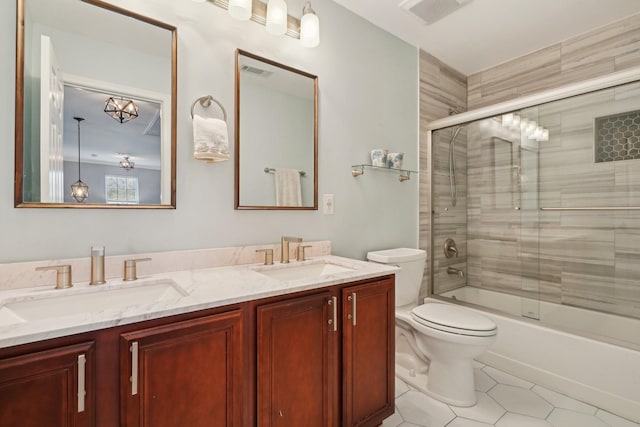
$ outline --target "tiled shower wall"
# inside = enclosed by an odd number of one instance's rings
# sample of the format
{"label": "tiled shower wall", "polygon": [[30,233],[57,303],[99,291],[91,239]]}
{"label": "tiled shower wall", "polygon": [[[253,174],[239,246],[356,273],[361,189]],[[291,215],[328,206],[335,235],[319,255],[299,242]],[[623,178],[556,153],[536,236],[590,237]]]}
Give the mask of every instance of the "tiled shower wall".
{"label": "tiled shower wall", "polygon": [[[436,275],[447,269],[443,261],[441,237],[451,233],[461,250],[461,256],[452,262],[466,263],[467,216],[446,210],[448,193],[447,139],[444,133],[434,147],[436,155],[434,176],[434,206],[430,205],[431,174],[424,127],[431,121],[448,115],[448,109],[466,110],[460,106],[468,104],[468,109],[477,108],[640,65],[640,15],[636,15],[472,75],[467,78],[425,52],[421,52],[420,71],[421,134],[420,155],[420,246],[435,257]],[[488,254],[507,254],[481,264],[471,256],[468,265],[470,282],[484,276],[506,286],[505,275],[511,275],[520,291],[535,292],[539,290],[545,299],[558,300],[560,296],[557,285],[562,275],[575,283],[584,272],[593,271],[593,263],[568,261],[565,274],[544,251],[553,251],[560,245],[567,245],[576,250],[568,240],[563,243],[547,241],[552,240],[551,233],[541,241],[542,256],[539,269],[530,259],[537,250],[537,231],[529,226],[538,216],[520,212],[520,222],[514,219],[518,214],[505,209],[501,218],[505,221],[473,222],[477,215],[477,201],[472,195],[469,199],[469,232],[474,235],[468,251],[489,250]],[[610,246],[604,259],[610,259],[612,251],[619,254],[619,277],[630,277],[639,274],[631,270],[639,251],[631,242],[640,237],[635,225],[640,225],[632,213],[615,213],[615,221],[622,226],[615,234],[621,246]],[[435,215],[441,215],[442,225],[434,229],[434,248],[430,247],[429,225],[431,209]],[[551,215],[541,218],[545,224],[571,223],[573,214],[562,214],[554,219]],[[465,282],[447,275],[436,291],[447,290]],[[462,172],[467,155],[465,141],[456,142],[456,153],[465,158],[458,161],[458,170]],[[587,283],[584,289],[591,289],[579,299],[588,300],[589,295],[607,293],[594,283]],[[632,292],[628,286],[621,285],[612,292],[623,298],[630,297]],[[426,271],[423,282],[422,295],[429,289],[430,272]],[[564,297],[568,302],[575,298],[568,281],[567,293]],[[474,130],[470,126],[461,133],[460,137],[467,133],[472,140]],[[518,264],[513,258],[516,248],[523,257]],[[474,167],[474,156],[479,153],[469,152],[469,163]],[[617,268],[607,260],[608,272],[612,273]],[[602,295],[594,300],[593,305],[604,304]],[[462,97],[459,90],[468,84],[468,92]],[[458,179],[458,186],[466,186],[466,177]],[[517,234],[524,238],[518,243],[511,243]],[[467,189],[458,187],[459,196],[465,194]],[[584,230],[594,228],[598,236],[598,227],[586,225]],[[624,179],[639,183],[631,176],[627,175]],[[606,275],[605,270],[601,270],[596,276]],[[578,227],[585,222],[577,221],[574,225]],[[593,237],[606,241],[609,237]],[[536,202],[523,200],[524,205]],[[482,240],[483,247],[475,246]],[[469,169],[469,175],[478,171]],[[593,247],[592,242],[587,245],[587,249]],[[503,199],[496,206],[500,209]]]}
{"label": "tiled shower wall", "polygon": [[[426,132],[426,125],[434,120],[448,116],[451,110],[466,111],[467,86],[466,81],[466,76],[445,64],[426,52],[420,50],[420,163],[419,246],[427,251],[427,261],[421,289],[421,299],[428,294],[430,286],[430,257],[435,255],[439,260],[441,252],[430,249],[431,239],[430,232],[431,208],[430,190],[431,186],[431,157],[427,151]],[[434,184],[439,194],[443,191],[445,168],[448,174],[448,167],[440,161],[435,165],[436,171],[433,176],[437,179]],[[455,219],[452,217],[447,227],[461,232],[460,242],[464,244],[464,237],[466,226],[464,216]],[[461,213],[465,203],[466,189],[466,178],[459,178],[458,191],[460,204],[457,211]],[[464,170],[466,163],[466,157],[465,144],[458,144],[456,151],[459,169]],[[441,152],[449,141],[439,140],[437,150]],[[465,263],[466,248],[462,247],[463,251],[458,259],[459,263]],[[462,131],[456,140],[464,142],[464,135]]]}

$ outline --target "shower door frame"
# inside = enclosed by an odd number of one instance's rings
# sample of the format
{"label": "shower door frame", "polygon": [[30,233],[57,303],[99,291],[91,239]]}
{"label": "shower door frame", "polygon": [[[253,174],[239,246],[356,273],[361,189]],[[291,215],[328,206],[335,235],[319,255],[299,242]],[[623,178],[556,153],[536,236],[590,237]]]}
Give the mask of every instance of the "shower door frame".
{"label": "shower door frame", "polygon": [[429,185],[429,200],[428,211],[430,216],[429,229],[429,236],[427,252],[429,271],[427,297],[433,296],[435,283],[434,276],[434,181],[433,177],[434,169],[434,160],[432,134],[435,131],[454,126],[467,124],[476,121],[555,101],[635,82],[640,82],[640,67],[634,67],[629,69],[548,90],[468,111],[432,121],[426,127],[426,138],[428,158],[428,170],[430,178]]}

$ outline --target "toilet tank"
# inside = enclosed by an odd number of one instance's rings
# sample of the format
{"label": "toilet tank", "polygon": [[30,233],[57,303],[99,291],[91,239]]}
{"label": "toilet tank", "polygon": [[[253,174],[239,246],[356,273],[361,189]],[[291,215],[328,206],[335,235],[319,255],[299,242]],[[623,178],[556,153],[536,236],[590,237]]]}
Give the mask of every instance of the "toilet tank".
{"label": "toilet tank", "polygon": [[426,255],[424,250],[408,248],[397,248],[385,250],[368,252],[367,257],[369,261],[385,264],[398,266],[402,269],[396,273],[395,302],[395,307],[404,306],[410,304],[417,305],[424,271]]}

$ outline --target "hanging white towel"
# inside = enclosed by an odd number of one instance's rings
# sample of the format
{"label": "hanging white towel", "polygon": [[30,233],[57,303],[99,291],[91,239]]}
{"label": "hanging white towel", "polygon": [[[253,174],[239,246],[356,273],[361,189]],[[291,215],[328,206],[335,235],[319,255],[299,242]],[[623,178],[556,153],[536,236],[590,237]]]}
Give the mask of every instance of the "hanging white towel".
{"label": "hanging white towel", "polygon": [[217,162],[229,160],[229,152],[228,131],[226,121],[215,118],[206,118],[195,114],[193,118],[194,159],[204,160],[210,162]]}
{"label": "hanging white towel", "polygon": [[302,206],[302,201],[300,177],[299,171],[294,169],[276,168],[274,173],[275,177],[276,203],[277,206]]}

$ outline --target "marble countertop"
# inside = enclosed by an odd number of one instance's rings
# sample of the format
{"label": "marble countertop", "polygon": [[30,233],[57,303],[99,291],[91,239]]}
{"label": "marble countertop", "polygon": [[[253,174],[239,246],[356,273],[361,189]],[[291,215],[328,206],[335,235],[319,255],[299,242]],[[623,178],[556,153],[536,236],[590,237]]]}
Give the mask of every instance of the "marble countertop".
{"label": "marble countertop", "polygon": [[[86,283],[77,283],[70,289],[56,290],[51,285],[22,289],[0,291],[0,348],[127,324],[274,296],[331,286],[396,273],[397,267],[355,260],[329,255],[284,265],[263,266],[259,264],[250,264],[162,273],[139,277],[137,281],[125,282],[119,279],[109,280],[104,285],[90,286]],[[278,277],[286,268],[290,273],[303,269],[314,270],[308,277],[295,277],[285,272],[283,277]]]}

